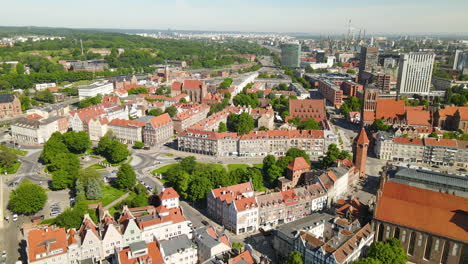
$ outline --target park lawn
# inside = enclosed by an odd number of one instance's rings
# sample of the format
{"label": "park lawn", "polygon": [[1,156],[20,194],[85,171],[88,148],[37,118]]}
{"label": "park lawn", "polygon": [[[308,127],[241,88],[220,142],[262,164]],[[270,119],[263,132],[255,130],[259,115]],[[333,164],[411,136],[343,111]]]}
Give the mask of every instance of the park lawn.
{"label": "park lawn", "polygon": [[102,196],[100,200],[102,203],[104,207],[120,197],[125,194],[125,192],[121,190],[115,188],[109,185],[104,185],[102,188]]}
{"label": "park lawn", "polygon": [[106,167],[97,163],[92,165],[91,165],[86,168],[92,168],[98,170],[105,169]]}
{"label": "park lawn", "polygon": [[263,169],[263,164],[253,164],[254,167],[261,169]]}
{"label": "park lawn", "polygon": [[162,174],[166,172],[171,169],[171,168],[177,164],[178,163],[174,163],[172,164],[166,165],[157,169],[153,170],[152,173],[154,175],[158,174]]}
{"label": "park lawn", "polygon": [[164,155],[168,157],[172,157],[175,155],[171,153],[165,153]]}
{"label": "park lawn", "polygon": [[228,167],[228,171],[230,171],[235,170],[240,168],[245,169],[249,168],[249,165],[245,164],[228,164],[227,167]]}
{"label": "park lawn", "polygon": [[18,161],[14,163],[13,166],[6,168],[1,168],[0,166],[0,174],[4,174],[6,170],[7,175],[8,174],[15,174],[18,170],[21,165],[21,162]]}
{"label": "park lawn", "polygon": [[22,150],[8,147],[2,144],[2,148],[3,148],[7,149],[13,153],[14,153],[19,156],[25,156],[29,153],[26,151]]}

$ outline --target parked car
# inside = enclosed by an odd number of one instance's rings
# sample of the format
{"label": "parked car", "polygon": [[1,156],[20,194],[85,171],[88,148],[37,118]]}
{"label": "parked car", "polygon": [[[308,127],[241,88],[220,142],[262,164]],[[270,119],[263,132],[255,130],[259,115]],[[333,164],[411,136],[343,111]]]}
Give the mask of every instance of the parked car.
{"label": "parked car", "polygon": [[2,260],[2,264],[6,264],[7,256],[7,254],[5,250],[2,252],[2,258],[1,256]]}
{"label": "parked car", "polygon": [[18,219],[18,215],[16,214],[15,213],[12,217],[13,222],[16,222]]}

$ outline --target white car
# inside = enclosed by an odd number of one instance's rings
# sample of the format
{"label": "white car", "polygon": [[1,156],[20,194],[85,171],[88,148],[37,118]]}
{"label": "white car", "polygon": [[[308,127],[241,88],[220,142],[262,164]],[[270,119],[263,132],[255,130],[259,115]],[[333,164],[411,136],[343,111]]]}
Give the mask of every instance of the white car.
{"label": "white car", "polygon": [[2,258],[1,256],[2,262],[2,264],[6,264],[7,254],[5,250],[2,252]]}
{"label": "white car", "polygon": [[16,222],[18,219],[18,215],[16,214],[15,213],[12,217],[13,222]]}

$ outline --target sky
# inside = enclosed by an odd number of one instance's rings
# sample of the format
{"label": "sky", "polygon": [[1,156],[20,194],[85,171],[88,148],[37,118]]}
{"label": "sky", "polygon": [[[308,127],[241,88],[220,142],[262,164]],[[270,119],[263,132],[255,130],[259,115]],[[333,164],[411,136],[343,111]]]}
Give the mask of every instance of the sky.
{"label": "sky", "polygon": [[393,0],[389,1],[377,0],[234,0],[80,0],[76,1],[62,0],[0,0],[0,26],[37,26],[83,28],[157,29],[235,31],[262,32],[296,32],[326,34],[344,34],[347,30],[347,23],[350,18],[352,27],[356,32],[364,28],[368,34],[391,33],[468,33],[468,0]]}

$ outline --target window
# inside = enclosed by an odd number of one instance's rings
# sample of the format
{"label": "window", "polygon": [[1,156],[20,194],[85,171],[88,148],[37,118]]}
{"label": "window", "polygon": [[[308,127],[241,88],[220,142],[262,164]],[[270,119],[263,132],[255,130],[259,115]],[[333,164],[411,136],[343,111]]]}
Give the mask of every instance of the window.
{"label": "window", "polygon": [[427,240],[426,245],[424,256],[425,259],[430,260],[431,256],[431,252],[432,246],[433,241],[432,236],[428,236]]}
{"label": "window", "polygon": [[409,255],[413,255],[414,253],[414,249],[416,237],[414,236],[416,236],[414,232],[411,232],[409,242],[408,253]]}
{"label": "window", "polygon": [[400,230],[399,227],[396,227],[394,233],[394,238],[400,239],[399,238],[400,234]]}

